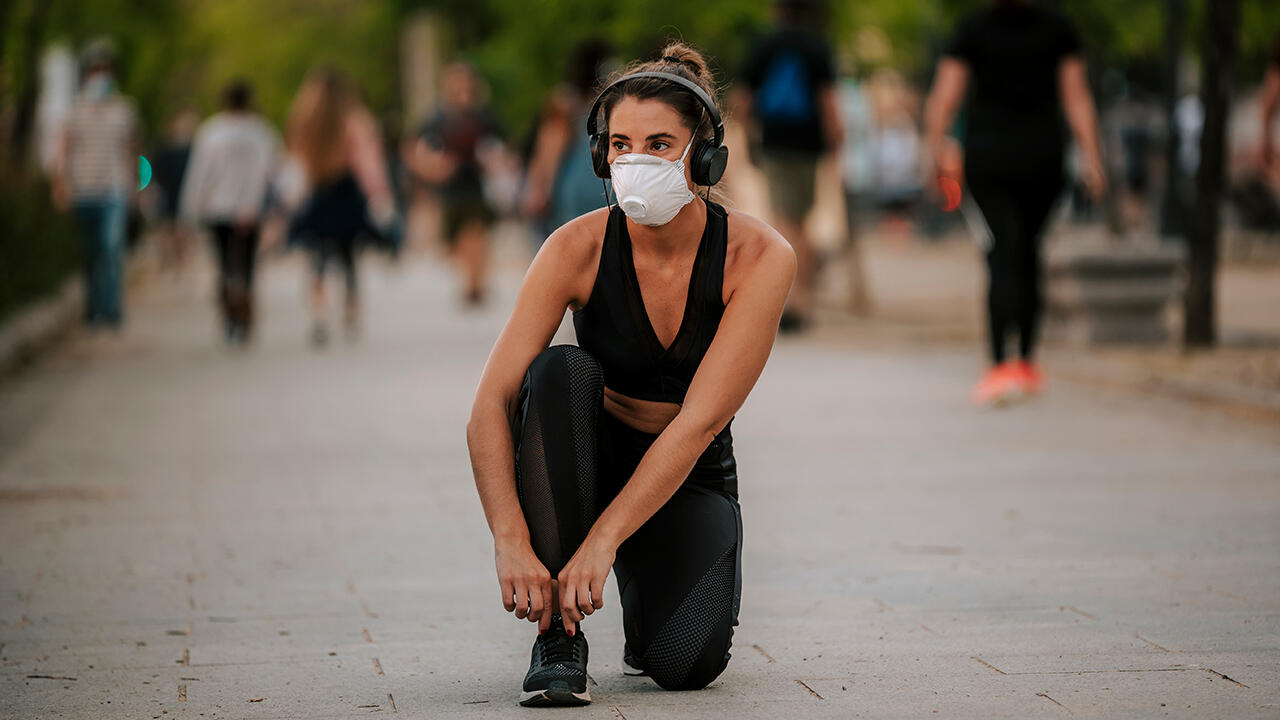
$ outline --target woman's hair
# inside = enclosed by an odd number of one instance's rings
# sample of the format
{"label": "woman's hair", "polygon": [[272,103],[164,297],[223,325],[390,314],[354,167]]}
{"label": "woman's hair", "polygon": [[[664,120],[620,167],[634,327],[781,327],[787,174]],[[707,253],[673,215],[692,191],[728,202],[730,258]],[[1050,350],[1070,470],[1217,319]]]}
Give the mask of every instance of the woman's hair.
{"label": "woman's hair", "polygon": [[[686,89],[674,83],[652,78],[639,78],[625,81],[613,89],[601,104],[599,127],[606,128],[614,107],[624,96],[639,99],[657,99],[669,105],[679,113],[686,127],[692,129],[694,139],[709,137],[713,134],[711,121],[701,101]],[[702,53],[690,45],[680,42],[672,42],[665,46],[658,59],[645,62],[636,62],[617,72],[610,79],[610,83],[631,73],[656,71],[677,75],[693,82],[701,88],[719,109],[714,78]]]}
{"label": "woman's hair", "polygon": [[349,113],[359,105],[359,98],[353,84],[342,71],[332,67],[321,67],[308,74],[291,106],[287,124],[287,140],[290,151],[301,160],[312,184],[332,179],[342,174],[347,166],[346,125]]}
{"label": "woman's hair", "polygon": [[252,86],[248,80],[243,78],[236,78],[227,84],[223,91],[222,96],[223,108],[234,111],[242,111],[250,109],[253,97]]}

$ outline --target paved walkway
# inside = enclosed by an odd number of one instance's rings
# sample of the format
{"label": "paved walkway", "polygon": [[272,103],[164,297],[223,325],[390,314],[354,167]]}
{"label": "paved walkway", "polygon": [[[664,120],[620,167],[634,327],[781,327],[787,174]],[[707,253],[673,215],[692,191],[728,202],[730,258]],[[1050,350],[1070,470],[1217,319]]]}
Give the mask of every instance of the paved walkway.
{"label": "paved walkway", "polygon": [[[128,335],[117,344],[80,340],[0,386],[0,718],[345,718],[377,713],[423,718],[546,717],[513,704],[528,658],[531,630],[507,617],[498,603],[490,543],[470,477],[462,429],[482,362],[511,301],[516,275],[504,274],[501,298],[485,313],[458,313],[449,276],[420,258],[398,268],[366,264],[368,324],[362,340],[316,353],[305,345],[300,264],[269,265],[263,283],[261,341],[243,353],[218,347],[205,294],[156,287],[134,303]],[[1113,396],[1059,382],[1041,402],[1000,412],[976,413],[965,402],[979,355],[917,344],[863,343],[848,329],[783,342],[736,423],[746,532],[744,600],[733,660],[723,677],[702,693],[669,693],[619,672],[622,642],[616,605],[590,620],[594,705],[563,715],[585,718],[754,717],[1275,717],[1280,714],[1280,432],[1150,397]]]}

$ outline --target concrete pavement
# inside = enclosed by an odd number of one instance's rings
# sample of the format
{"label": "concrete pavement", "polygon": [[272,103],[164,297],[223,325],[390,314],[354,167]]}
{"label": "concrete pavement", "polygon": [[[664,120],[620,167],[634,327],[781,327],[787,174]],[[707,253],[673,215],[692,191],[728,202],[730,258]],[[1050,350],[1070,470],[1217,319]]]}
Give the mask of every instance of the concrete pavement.
{"label": "concrete pavement", "polygon": [[499,607],[488,535],[471,480],[462,429],[482,362],[511,302],[518,274],[505,272],[496,304],[482,312],[457,312],[450,276],[419,257],[400,268],[366,263],[367,325],[361,341],[315,352],[306,345],[300,262],[270,264],[263,277],[261,340],[243,353],[219,347],[206,294],[156,286],[134,302],[127,335],[116,343],[81,339],[0,386],[0,718],[346,718],[378,713],[429,719],[567,715],[584,718],[749,717],[1280,717],[1280,430],[1205,413],[1176,402],[1053,383],[1043,401],[998,412],[975,412],[965,398],[980,354],[918,343],[861,343],[855,325],[781,341],[759,385],[735,421],[745,528],[743,607],[730,669],[706,691],[667,694],[646,680],[620,676],[621,620],[611,584],[606,609],[589,620],[593,706],[561,713],[523,710],[514,704],[533,633]]}

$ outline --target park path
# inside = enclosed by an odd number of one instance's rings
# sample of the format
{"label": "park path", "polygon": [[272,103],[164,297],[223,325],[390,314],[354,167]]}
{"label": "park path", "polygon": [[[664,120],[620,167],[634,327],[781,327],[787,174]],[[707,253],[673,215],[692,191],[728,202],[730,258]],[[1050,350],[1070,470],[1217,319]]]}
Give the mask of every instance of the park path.
{"label": "park path", "polygon": [[[512,300],[518,273],[507,267],[494,305],[481,312],[458,311],[451,278],[437,265],[417,256],[394,268],[377,261],[364,267],[368,321],[360,342],[314,351],[306,345],[300,262],[269,264],[262,278],[260,342],[243,352],[227,351],[216,342],[207,293],[157,283],[135,299],[126,336],[115,343],[81,337],[0,386],[0,718],[347,718],[376,713],[418,718],[525,717],[514,702],[528,659],[531,629],[506,617],[498,602],[489,540],[471,480],[462,429],[482,362]],[[1280,432],[1152,397],[1113,395],[1060,382],[1039,402],[996,412],[974,412],[965,398],[979,355],[907,341],[860,343],[856,324],[780,341],[762,380],[735,422],[745,526],[744,597],[732,663],[721,679],[701,693],[664,693],[646,680],[620,676],[620,613],[612,604],[588,623],[595,704],[571,714],[583,718],[756,717],[1275,717],[1280,714]]]}

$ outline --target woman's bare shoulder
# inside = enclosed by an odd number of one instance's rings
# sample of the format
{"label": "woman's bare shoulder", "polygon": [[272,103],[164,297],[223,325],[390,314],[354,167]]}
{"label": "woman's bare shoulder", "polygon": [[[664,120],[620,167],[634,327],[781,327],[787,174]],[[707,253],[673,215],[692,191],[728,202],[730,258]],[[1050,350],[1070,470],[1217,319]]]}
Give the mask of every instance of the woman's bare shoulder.
{"label": "woman's bare shoulder", "polygon": [[608,208],[601,208],[579,216],[559,227],[547,238],[540,253],[549,251],[562,260],[585,261],[598,256],[607,224],[609,212]]}
{"label": "woman's bare shoulder", "polygon": [[585,304],[592,292],[608,220],[609,209],[601,208],[582,215],[564,224],[549,236],[535,258],[535,263],[551,263],[551,275],[566,284],[572,307],[577,308]]}
{"label": "woman's bare shoulder", "polygon": [[762,220],[748,213],[730,209],[728,213],[728,243],[725,274],[727,280],[740,278],[753,272],[760,265],[775,267],[781,272],[793,272],[795,253],[788,241],[774,228]]}

